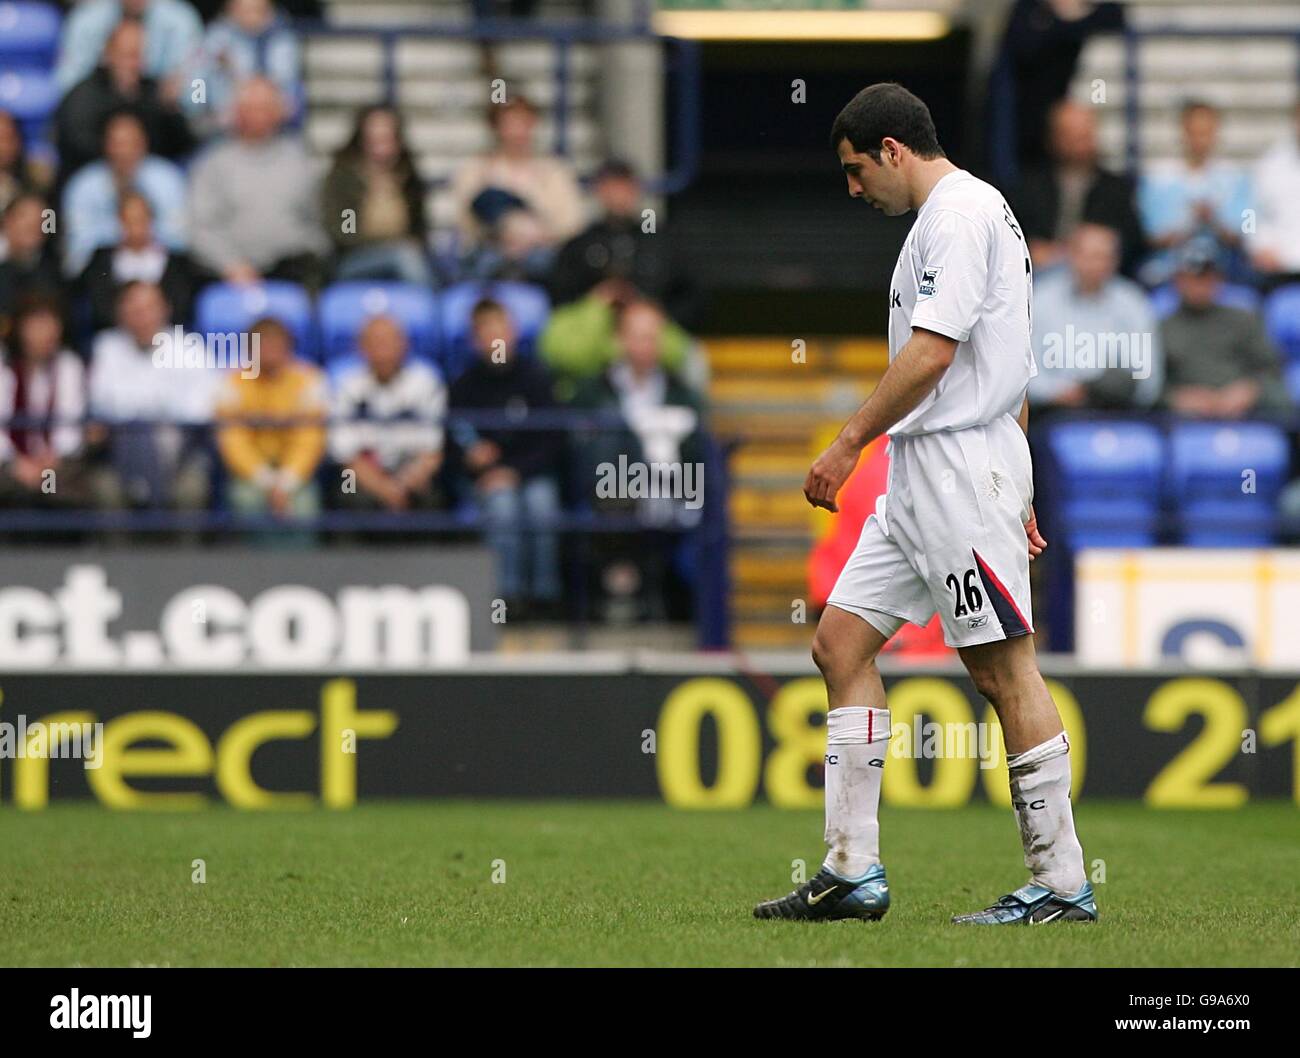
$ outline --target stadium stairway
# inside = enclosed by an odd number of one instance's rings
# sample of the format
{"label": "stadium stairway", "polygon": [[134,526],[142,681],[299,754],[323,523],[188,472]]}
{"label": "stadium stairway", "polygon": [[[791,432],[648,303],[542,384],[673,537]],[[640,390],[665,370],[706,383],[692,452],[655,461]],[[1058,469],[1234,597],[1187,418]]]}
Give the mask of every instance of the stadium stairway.
{"label": "stadium stairway", "polygon": [[808,597],[808,559],[817,529],[817,517],[802,496],[802,485],[812,458],[873,389],[888,362],[885,342],[836,339],[810,339],[802,352],[806,362],[797,362],[788,339],[733,338],[709,340],[706,345],[711,371],[710,399],[712,427],[719,437],[732,442],[730,511],[733,537],[731,562],[734,644],[741,649],[807,648],[814,628],[812,621],[802,624],[792,622],[792,604]]}
{"label": "stadium stairway", "polygon": [[[445,184],[461,162],[491,146],[486,114],[489,101],[487,82],[489,61],[493,72],[540,107],[542,143],[554,142],[555,48],[543,40],[520,40],[485,47],[470,39],[410,36],[397,42],[395,53],[396,91],[420,172],[431,185],[428,204],[434,229],[448,231],[456,220]],[[308,114],[305,131],[314,153],[324,161],[348,139],[357,108],[384,100],[384,48],[380,38],[364,31],[368,28],[469,25],[471,6],[463,0],[329,0],[325,22],[338,27],[357,26],[357,33],[309,38],[304,57]],[[568,94],[568,156],[581,174],[593,170],[600,160],[603,143],[596,112],[599,57],[594,45],[576,45],[571,49]],[[539,16],[557,21],[575,17],[581,5],[565,0],[541,0]]]}
{"label": "stadium stairway", "polygon": [[[1265,1],[1257,4],[1225,3],[1220,0],[1131,0],[1127,5],[1129,25],[1138,29],[1171,28],[1240,31],[1260,27],[1258,38],[1164,37],[1143,40],[1138,51],[1140,98],[1139,142],[1143,161],[1158,161],[1179,156],[1179,108],[1186,99],[1204,99],[1223,108],[1219,153],[1225,158],[1249,164],[1270,147],[1288,125],[1290,108],[1297,97],[1296,77],[1300,62],[1296,37],[1280,37],[1266,31],[1284,28],[1300,33],[1300,4]],[[1105,101],[1100,104],[1099,143],[1106,163],[1118,169],[1125,166],[1125,52],[1123,39],[1115,34],[1091,38],[1081,55],[1070,93],[1077,99],[1090,100],[1095,82],[1105,82]]]}

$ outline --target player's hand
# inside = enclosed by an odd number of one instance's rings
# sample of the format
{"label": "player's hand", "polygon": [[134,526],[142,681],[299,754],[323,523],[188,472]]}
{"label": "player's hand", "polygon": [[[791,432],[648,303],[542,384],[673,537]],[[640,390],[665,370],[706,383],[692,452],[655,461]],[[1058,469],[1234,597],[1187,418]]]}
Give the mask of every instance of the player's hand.
{"label": "player's hand", "polygon": [[860,453],[838,438],[815,461],[807,476],[804,486],[805,497],[812,506],[827,509],[833,513],[837,512],[836,495],[856,466]]}
{"label": "player's hand", "polygon": [[1037,527],[1036,514],[1031,504],[1029,520],[1025,524],[1025,531],[1027,536],[1030,562],[1034,560],[1047,547],[1047,542],[1042,536]]}

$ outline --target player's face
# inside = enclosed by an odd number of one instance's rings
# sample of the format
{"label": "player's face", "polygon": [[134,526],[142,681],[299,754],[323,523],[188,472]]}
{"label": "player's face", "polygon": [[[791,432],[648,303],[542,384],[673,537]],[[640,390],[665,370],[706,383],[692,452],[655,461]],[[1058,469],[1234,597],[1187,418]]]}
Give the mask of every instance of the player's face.
{"label": "player's face", "polygon": [[905,182],[896,161],[882,151],[880,162],[875,161],[868,153],[858,153],[848,139],[842,139],[838,147],[838,153],[851,197],[860,199],[889,216],[901,215],[910,209]]}

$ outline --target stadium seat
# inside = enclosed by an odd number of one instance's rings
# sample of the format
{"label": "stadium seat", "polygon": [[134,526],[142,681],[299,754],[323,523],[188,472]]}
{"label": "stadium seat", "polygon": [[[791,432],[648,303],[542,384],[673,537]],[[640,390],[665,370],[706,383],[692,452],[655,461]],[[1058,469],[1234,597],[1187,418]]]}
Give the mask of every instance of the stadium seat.
{"label": "stadium seat", "polygon": [[1084,499],[1065,503],[1059,521],[1067,550],[1072,551],[1087,547],[1110,548],[1147,547],[1156,545],[1161,513],[1158,504],[1147,499],[1125,500],[1121,499],[1103,500]]}
{"label": "stadium seat", "polygon": [[45,71],[52,68],[56,55],[61,24],[61,13],[52,4],[27,0],[0,0],[0,68],[7,70],[27,69]]}
{"label": "stadium seat", "polygon": [[391,316],[403,325],[410,339],[412,354],[434,361],[437,355],[439,334],[436,298],[427,288],[414,283],[348,281],[334,284],[321,293],[319,315],[322,356],[327,363],[355,352],[357,337],[363,325],[371,318],[381,315]]}
{"label": "stadium seat", "polygon": [[1165,446],[1161,432],[1149,423],[1121,420],[1059,422],[1048,430],[1047,445],[1056,472],[1052,475],[1050,492],[1056,507],[1054,523],[1059,529],[1065,549],[1148,547],[1157,543],[1161,519],[1161,485],[1164,474]]}
{"label": "stadium seat", "polygon": [[1158,503],[1165,456],[1163,436],[1156,427],[1144,422],[1104,420],[1059,423],[1049,430],[1048,447],[1060,471],[1057,487],[1066,502],[1077,499],[1149,500],[1152,505]]}
{"label": "stadium seat", "polygon": [[246,331],[258,318],[270,316],[278,319],[294,334],[297,355],[309,358],[315,358],[315,329],[310,295],[300,285],[286,281],[268,280],[253,286],[243,286],[225,283],[212,284],[199,297],[195,310],[196,330],[206,334]]}
{"label": "stadium seat", "polygon": [[1242,496],[1235,500],[1216,500],[1192,502],[1179,511],[1181,526],[1180,543],[1190,547],[1267,547],[1277,543],[1280,520],[1276,504],[1270,499]]}
{"label": "stadium seat", "polygon": [[1286,365],[1285,369],[1285,381],[1288,393],[1294,403],[1300,404],[1300,360]]}
{"label": "stadium seat", "polygon": [[1270,423],[1251,422],[1245,423],[1183,423],[1174,427],[1171,438],[1170,487],[1181,529],[1180,542],[1187,546],[1218,547],[1251,547],[1272,545],[1277,539],[1279,524],[1277,500],[1289,472],[1289,446],[1284,430]]}
{"label": "stadium seat", "polygon": [[1267,331],[1285,359],[1294,363],[1300,362],[1300,282],[1279,287],[1269,295],[1264,306],[1264,320]]}
{"label": "stadium seat", "polygon": [[1171,430],[1169,483],[1173,499],[1182,507],[1194,502],[1210,500],[1237,503],[1247,500],[1275,500],[1286,479],[1289,461],[1287,437],[1280,427],[1265,422],[1219,423],[1179,423]]}
{"label": "stadium seat", "polygon": [[29,143],[35,143],[44,139],[47,125],[57,108],[60,98],[59,90],[51,74],[43,71],[26,69],[11,69],[7,67],[0,75],[0,108],[11,113],[22,128],[24,139]]}
{"label": "stadium seat", "polygon": [[[1243,309],[1256,312],[1260,306],[1260,295],[1254,288],[1240,284],[1224,282],[1220,286],[1215,300],[1218,305]],[[1162,319],[1172,314],[1178,308],[1179,298],[1176,288],[1170,283],[1156,288],[1149,294],[1151,307],[1157,318]]]}
{"label": "stadium seat", "polygon": [[532,353],[537,338],[548,319],[550,308],[549,298],[541,286],[511,281],[486,282],[468,281],[451,286],[441,293],[439,302],[442,330],[441,364],[444,376],[450,383],[470,364],[474,354],[470,342],[471,310],[479,300],[489,297],[503,304],[513,319],[519,339],[520,352]]}

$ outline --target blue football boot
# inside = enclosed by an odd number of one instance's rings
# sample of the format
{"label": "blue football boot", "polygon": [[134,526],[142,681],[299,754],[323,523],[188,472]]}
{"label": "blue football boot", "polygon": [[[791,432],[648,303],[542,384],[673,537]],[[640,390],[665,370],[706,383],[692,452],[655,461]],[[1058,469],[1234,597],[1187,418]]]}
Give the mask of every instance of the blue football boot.
{"label": "blue football boot", "polygon": [[1013,892],[1000,898],[996,904],[981,911],[954,916],[951,922],[959,924],[992,925],[1015,924],[1033,925],[1054,922],[1096,922],[1099,916],[1091,884],[1087,880],[1074,896],[1062,896],[1032,882]]}
{"label": "blue football boot", "polygon": [[881,919],[890,906],[889,890],[883,865],[875,864],[861,879],[849,880],[839,878],[824,867],[808,881],[786,896],[762,902],[755,907],[753,913],[756,918],[819,921],[858,919],[873,921]]}

